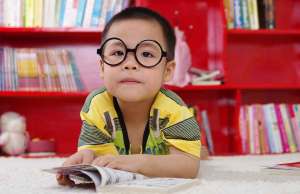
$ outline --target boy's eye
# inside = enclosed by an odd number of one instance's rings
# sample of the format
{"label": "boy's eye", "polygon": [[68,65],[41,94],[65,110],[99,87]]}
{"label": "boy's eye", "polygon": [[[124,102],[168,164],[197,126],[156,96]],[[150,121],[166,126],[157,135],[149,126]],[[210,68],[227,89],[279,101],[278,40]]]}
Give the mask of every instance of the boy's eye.
{"label": "boy's eye", "polygon": [[115,51],[110,54],[113,56],[123,56],[124,54],[124,52],[122,51]]}
{"label": "boy's eye", "polygon": [[149,52],[143,52],[142,55],[144,57],[148,57],[146,58],[150,57],[151,58],[155,56]]}

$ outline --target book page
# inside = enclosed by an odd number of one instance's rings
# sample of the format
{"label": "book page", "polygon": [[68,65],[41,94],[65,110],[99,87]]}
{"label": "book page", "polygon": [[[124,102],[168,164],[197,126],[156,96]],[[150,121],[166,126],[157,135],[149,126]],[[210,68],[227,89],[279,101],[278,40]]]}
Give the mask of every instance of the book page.
{"label": "book page", "polygon": [[101,167],[95,166],[99,172],[102,176],[102,181],[101,186],[112,184],[135,180],[141,180],[147,178],[141,174],[118,170],[105,167]]}
{"label": "book page", "polygon": [[191,188],[192,186],[201,184],[199,179],[194,179],[172,178],[149,178],[147,179],[130,181],[101,187],[101,193],[104,194],[109,194],[113,193],[116,194],[124,194],[128,193],[137,194],[143,193],[144,194],[166,194],[173,193]]}
{"label": "book page", "polygon": [[138,180],[117,184],[119,185],[128,186],[139,187],[146,188],[144,187],[151,188],[164,189],[168,188],[175,187],[196,181],[193,179],[175,178],[152,178],[150,179],[142,180]]}

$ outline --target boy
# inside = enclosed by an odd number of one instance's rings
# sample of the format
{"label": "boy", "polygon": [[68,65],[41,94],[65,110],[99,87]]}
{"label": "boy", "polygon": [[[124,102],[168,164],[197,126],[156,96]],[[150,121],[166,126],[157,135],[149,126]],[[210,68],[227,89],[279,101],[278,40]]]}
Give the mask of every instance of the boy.
{"label": "boy", "polygon": [[[162,88],[163,83],[171,80],[175,65],[174,58],[175,36],[172,27],[162,16],[146,8],[134,7],[124,10],[113,17],[108,23],[103,31],[101,47],[96,51],[100,56],[100,75],[104,82],[105,88],[92,92],[87,98],[80,114],[83,123],[79,140],[78,152],[69,157],[63,164],[65,166],[77,164],[91,164],[140,173],[152,177],[175,177],[192,178],[196,177],[199,166],[200,148],[200,132],[196,120],[180,98],[172,92]],[[72,184],[68,178],[58,174],[57,179],[61,185]]]}

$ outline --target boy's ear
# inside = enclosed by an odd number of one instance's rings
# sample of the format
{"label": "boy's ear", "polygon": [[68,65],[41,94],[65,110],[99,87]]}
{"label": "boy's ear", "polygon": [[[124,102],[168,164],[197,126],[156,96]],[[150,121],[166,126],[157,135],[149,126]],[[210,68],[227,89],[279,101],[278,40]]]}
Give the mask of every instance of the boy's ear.
{"label": "boy's ear", "polygon": [[100,78],[103,79],[104,77],[104,64],[102,60],[100,59],[98,59],[97,63],[98,63],[100,71]]}
{"label": "boy's ear", "polygon": [[175,60],[174,60],[167,62],[167,63],[165,67],[164,74],[164,82],[168,82],[169,81],[173,78],[173,76],[175,69],[176,64]]}

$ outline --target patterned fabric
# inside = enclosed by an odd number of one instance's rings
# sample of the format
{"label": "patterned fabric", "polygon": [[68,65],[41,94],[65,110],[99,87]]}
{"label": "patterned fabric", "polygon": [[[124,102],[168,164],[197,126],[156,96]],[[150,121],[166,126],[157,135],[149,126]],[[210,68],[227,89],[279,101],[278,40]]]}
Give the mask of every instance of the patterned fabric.
{"label": "patterned fabric", "polygon": [[[201,146],[200,139],[200,131],[196,121],[191,111],[186,106],[184,102],[174,93],[165,89],[161,89],[157,95],[155,100],[150,110],[148,123],[144,133],[143,144],[141,147],[141,153],[159,155],[169,153],[169,146],[173,146],[182,151],[198,157],[200,157],[200,150]],[[81,118],[83,122],[80,136],[78,144],[79,149],[91,149],[100,155],[106,153],[130,154],[130,144],[120,108],[118,107],[117,100],[112,96],[103,88],[93,92],[88,96],[80,114]],[[106,145],[104,149],[102,148]]]}

